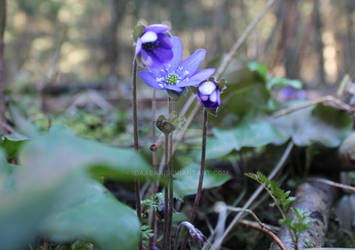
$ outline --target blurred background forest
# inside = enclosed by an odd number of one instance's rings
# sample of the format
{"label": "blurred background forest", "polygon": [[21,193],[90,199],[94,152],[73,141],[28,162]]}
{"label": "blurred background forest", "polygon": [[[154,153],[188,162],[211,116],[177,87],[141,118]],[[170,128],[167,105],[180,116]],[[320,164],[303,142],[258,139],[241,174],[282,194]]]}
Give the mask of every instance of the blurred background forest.
{"label": "blurred background forest", "polygon": [[[265,6],[267,0],[149,0],[103,0],[99,1],[79,0],[9,0],[7,8],[7,22],[5,34],[5,79],[8,91],[6,97],[10,118],[8,123],[21,133],[31,138],[57,124],[65,124],[79,136],[94,139],[113,146],[131,147],[133,130],[131,112],[131,74],[134,49],[132,31],[139,20],[147,24],[162,23],[170,25],[171,31],[182,39],[184,59],[199,48],[205,48],[208,52],[204,65],[217,67],[223,57]],[[215,131],[207,131],[215,136],[208,141],[217,142],[208,154],[209,160],[219,159],[237,161],[242,166],[273,166],[281,154],[273,152],[281,150],[279,134],[275,135],[271,128],[284,124],[278,120],[274,123],[269,116],[281,108],[283,104],[274,102],[273,95],[282,89],[267,86],[275,77],[278,82],[287,81],[281,77],[302,81],[304,96],[289,99],[310,99],[329,94],[334,95],[344,77],[348,75],[353,82],[355,78],[355,0],[281,0],[275,2],[238,50],[222,78],[227,79],[227,73],[237,72],[227,88],[221,111],[217,119],[211,117],[210,121],[223,132],[228,132],[231,127],[236,135],[257,140],[251,144],[226,146],[225,139],[216,135]],[[353,128],[353,117],[333,107],[318,106],[298,116],[286,117],[287,136],[285,140],[289,140],[297,131],[304,143],[298,143],[290,167],[293,179],[285,184],[294,190],[303,175],[308,175],[314,142],[327,147],[337,147]],[[140,144],[145,157],[152,157],[148,147],[152,142],[152,90],[139,79],[138,90],[138,116]],[[176,152],[174,166],[177,170],[199,162],[201,126],[196,120],[190,128],[181,133],[185,143]],[[236,197],[229,198],[235,190],[243,188],[239,201],[243,200],[247,184],[236,178],[225,186],[221,196],[217,189],[201,203],[201,211],[208,211],[216,200],[224,200],[227,204]],[[110,191],[121,200],[133,207],[135,199],[133,188],[112,182],[107,182]],[[327,246],[353,246],[355,241],[353,237],[348,241],[335,222],[329,225],[331,231]],[[156,116],[167,112],[166,93],[159,92],[157,96],[158,105]],[[245,78],[239,76],[238,70],[245,68],[250,74],[247,92],[238,88]],[[271,224],[278,224],[277,216],[269,216],[269,210],[264,209],[265,198],[258,204],[264,204],[260,211]],[[251,245],[251,250],[258,242],[257,238],[239,231],[241,239]],[[265,159],[249,164],[248,159],[265,152]],[[189,198],[181,211],[190,211],[189,205],[193,201]],[[177,107],[187,99],[182,94]],[[338,163],[328,163],[339,172]],[[352,168],[352,183],[355,183],[355,173]],[[306,170],[296,168],[304,163]],[[214,185],[219,187],[229,178]],[[257,65],[257,70],[251,69],[249,65]],[[54,163],[59,159],[53,154]],[[327,146],[329,137],[332,144]],[[255,123],[253,129],[247,131]],[[334,158],[335,153],[328,156]],[[162,155],[161,148],[158,157]]]}
{"label": "blurred background forest", "polygon": [[[119,89],[129,79],[133,50],[131,32],[138,20],[145,20],[148,24],[161,22],[171,25],[175,34],[183,38],[185,56],[201,47],[206,48],[210,59],[227,52],[245,28],[265,4],[265,0],[223,0],[219,1],[209,0],[188,1],[184,0],[156,0],[152,1],[134,0],[104,0],[99,2],[83,0],[13,0],[8,2],[8,22],[5,37],[6,79],[11,90],[39,88],[55,59],[57,63],[55,75],[51,84],[56,85],[94,84],[119,83]],[[303,81],[309,86],[321,86],[337,84],[346,73],[354,78],[355,66],[352,61],[355,55],[355,0],[299,0],[285,0],[277,4],[264,18],[238,53],[238,58],[243,61],[256,60],[266,65],[274,76],[286,77]]]}

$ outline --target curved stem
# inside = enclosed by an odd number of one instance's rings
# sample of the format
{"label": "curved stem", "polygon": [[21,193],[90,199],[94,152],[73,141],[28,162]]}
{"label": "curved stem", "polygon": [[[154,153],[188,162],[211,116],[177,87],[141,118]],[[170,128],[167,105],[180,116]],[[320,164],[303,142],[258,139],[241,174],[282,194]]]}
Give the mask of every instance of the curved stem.
{"label": "curved stem", "polygon": [[[204,109],[203,126],[202,145],[201,158],[200,173],[198,187],[194,202],[192,211],[190,219],[190,222],[192,225],[196,216],[202,191],[204,174],[205,166],[206,146],[207,136],[208,118],[208,114],[206,109]],[[188,238],[188,233],[186,233],[183,243],[182,248],[180,249],[184,250],[186,246]]]}
{"label": "curved stem", "polygon": [[[133,59],[132,81],[133,88],[132,89],[132,94],[133,106],[132,104],[133,110],[133,118],[134,138],[134,147],[137,152],[138,152],[139,148],[138,133],[137,110],[137,91],[136,91],[137,63],[136,58]],[[135,188],[136,204],[136,208],[137,216],[140,222],[141,222],[141,210],[140,189],[140,183],[138,179],[135,182]],[[139,245],[139,249],[141,250],[142,248],[142,241],[140,237]]]}

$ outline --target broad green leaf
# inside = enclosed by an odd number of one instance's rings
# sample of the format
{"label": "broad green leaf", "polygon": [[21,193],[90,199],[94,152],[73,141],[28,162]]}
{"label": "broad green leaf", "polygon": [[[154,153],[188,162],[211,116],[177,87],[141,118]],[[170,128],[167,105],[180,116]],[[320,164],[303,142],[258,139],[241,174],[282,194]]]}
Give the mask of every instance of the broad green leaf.
{"label": "broad green leaf", "polygon": [[207,151],[206,155],[208,159],[211,159],[223,156],[229,154],[233,149],[238,151],[245,147],[258,147],[266,145],[271,143],[276,144],[281,144],[287,140],[288,138],[279,133],[275,126],[266,120],[256,120],[252,118],[245,117],[243,121],[238,125],[234,128],[230,129],[215,129],[213,130],[215,138],[207,141]]}
{"label": "broad green leaf", "polygon": [[266,81],[268,76],[267,67],[264,65],[262,65],[255,61],[253,61],[248,64],[248,68],[252,71],[256,72],[261,76],[264,81]]}
{"label": "broad green leaf", "polygon": [[[89,238],[103,249],[112,249],[113,240],[116,246],[124,245],[128,249],[135,249],[134,245],[136,241],[138,232],[136,228],[137,219],[132,211],[117,201],[104,190],[98,183],[87,189],[88,182],[94,183],[89,174],[92,167],[97,170],[108,169],[115,179],[128,180],[151,177],[149,165],[143,160],[139,154],[132,149],[123,149],[113,148],[96,142],[84,140],[73,135],[69,130],[62,127],[55,127],[46,135],[34,138],[24,146],[19,156],[21,165],[14,173],[14,179],[15,187],[9,191],[0,193],[1,204],[0,209],[0,241],[4,249],[20,249],[40,233],[50,233],[49,229],[58,230],[55,235],[75,238],[80,236]],[[120,234],[115,239],[113,230],[118,224],[122,225],[114,231]],[[108,236],[104,228],[104,223],[111,232]],[[46,228],[40,228],[44,221],[48,223]],[[55,229],[50,219],[57,220]],[[95,224],[99,226],[93,235]],[[125,237],[125,243],[120,240]],[[114,211],[118,212],[113,216]],[[80,229],[83,234],[79,234]],[[100,234],[101,230],[105,234]]]}
{"label": "broad green leaf", "polygon": [[9,108],[10,113],[17,129],[19,131],[26,136],[30,137],[34,137],[38,135],[39,135],[39,129],[35,126],[29,121],[24,116],[19,108],[14,105],[10,105]]}
{"label": "broad green leaf", "polygon": [[[191,165],[186,167],[178,172],[174,174],[174,187],[177,193],[182,196],[195,194],[197,191],[200,173],[200,165]],[[205,172],[203,184],[203,189],[214,188],[212,187],[217,187],[223,184],[232,177],[223,173],[219,173],[215,171],[209,169],[205,169]]]}
{"label": "broad green leaf", "polygon": [[302,84],[301,82],[297,80],[293,80],[285,78],[281,78],[275,77],[276,78],[271,78],[267,81],[267,85],[266,85],[268,89],[270,89],[275,86],[285,87],[286,86],[290,86],[296,89],[300,89],[302,88]]}
{"label": "broad green leaf", "polygon": [[327,147],[338,147],[348,134],[349,135],[352,129],[353,123],[351,115],[341,110],[320,104],[312,107],[306,108],[272,120],[271,121],[284,136],[291,137],[295,144],[301,146],[308,146],[314,144],[320,144]]}
{"label": "broad green leaf", "polygon": [[122,148],[115,148],[93,141],[83,139],[75,136],[69,131],[54,127],[48,134],[37,138],[26,144],[20,157],[21,165],[31,167],[25,167],[23,171],[23,179],[28,180],[29,178],[24,176],[33,176],[35,174],[41,177],[57,178],[58,176],[65,175],[72,170],[75,171],[82,171],[99,176],[105,175],[106,177],[118,180],[132,180],[136,178],[145,179],[153,178],[153,173],[150,167],[140,155],[134,149]]}
{"label": "broad green leaf", "polygon": [[62,242],[68,242],[77,239],[85,239],[93,242],[101,249],[105,250],[118,249],[116,248],[131,250],[137,249],[140,229],[139,222],[134,210],[116,200],[104,187],[96,183],[88,183],[81,187],[82,191],[81,196],[65,205],[60,207],[60,211],[52,214],[45,220],[41,229],[44,235],[52,240]]}
{"label": "broad green leaf", "polygon": [[[28,185],[21,187],[16,187],[16,189],[11,192],[4,192],[0,193],[1,206],[0,207],[0,240],[2,249],[13,250],[23,249],[39,232],[39,228],[40,224],[52,211],[61,202],[63,198],[67,199],[74,197],[76,193],[74,188],[70,185],[72,180],[62,178],[56,182],[49,182],[45,183],[42,181],[41,187]],[[75,185],[81,185],[81,182],[75,181]]]}
{"label": "broad green leaf", "polygon": [[16,157],[20,149],[24,142],[25,142],[29,139],[28,138],[18,134],[13,134],[15,135],[6,135],[1,137],[0,140],[0,147],[4,149],[7,154],[7,156],[11,159]]}

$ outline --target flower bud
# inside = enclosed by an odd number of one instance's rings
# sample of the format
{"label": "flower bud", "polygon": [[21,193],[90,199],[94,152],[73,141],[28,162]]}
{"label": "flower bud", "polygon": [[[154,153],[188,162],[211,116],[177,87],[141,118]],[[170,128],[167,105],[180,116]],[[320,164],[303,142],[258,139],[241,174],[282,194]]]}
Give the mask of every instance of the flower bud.
{"label": "flower bud", "polygon": [[215,81],[214,81],[210,79],[205,81],[201,82],[197,88],[197,95],[198,99],[202,106],[209,109],[217,109],[220,105],[220,91],[218,86]]}

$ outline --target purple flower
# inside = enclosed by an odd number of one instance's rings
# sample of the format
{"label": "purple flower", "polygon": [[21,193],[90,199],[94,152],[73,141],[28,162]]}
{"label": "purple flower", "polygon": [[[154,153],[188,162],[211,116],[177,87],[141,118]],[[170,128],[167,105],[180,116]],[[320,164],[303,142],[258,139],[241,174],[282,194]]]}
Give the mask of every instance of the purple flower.
{"label": "purple flower", "polygon": [[141,59],[143,64],[148,67],[158,67],[165,63],[169,62],[173,57],[172,45],[171,38],[165,33],[171,28],[167,25],[159,24],[153,24],[146,27],[143,32],[141,36],[137,38],[135,53],[136,56],[141,55]]}
{"label": "purple flower", "polygon": [[163,90],[170,90],[179,93],[181,93],[185,87],[196,86],[202,81],[207,79],[214,74],[215,70],[216,69],[210,68],[209,69],[197,70],[205,57],[207,53],[205,49],[200,49],[182,62],[182,46],[180,38],[176,36],[172,37],[173,51],[173,57],[171,61],[165,64],[159,68],[150,68],[150,71],[144,70],[139,72],[139,75],[144,82],[151,87],[156,89]]}
{"label": "purple flower", "polygon": [[198,99],[202,106],[206,107],[204,108],[214,109],[218,108],[220,105],[220,91],[217,85],[214,81],[208,80],[207,80],[200,83],[197,89],[197,95]]}

